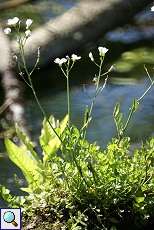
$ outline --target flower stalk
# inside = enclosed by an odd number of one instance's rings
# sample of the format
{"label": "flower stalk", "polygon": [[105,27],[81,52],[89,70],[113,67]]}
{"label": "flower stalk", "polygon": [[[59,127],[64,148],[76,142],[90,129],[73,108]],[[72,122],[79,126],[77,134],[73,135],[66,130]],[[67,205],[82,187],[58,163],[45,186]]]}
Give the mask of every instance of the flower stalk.
{"label": "flower stalk", "polygon": [[102,87],[100,87],[100,81],[101,77],[108,74],[111,70],[110,70],[111,68],[106,72],[102,74],[102,69],[105,56],[106,52],[108,52],[108,49],[104,47],[98,47],[100,63],[98,64],[95,60],[93,55],[91,51],[89,54],[89,57],[92,62],[98,67],[98,75],[93,79],[95,83],[95,92],[91,103],[90,108],[87,109],[86,115],[86,119],[84,119],[84,123],[82,128],[81,129],[83,132],[84,139],[86,136],[86,134],[88,126],[92,118],[91,119],[93,109],[96,99],[99,94],[105,87],[107,82],[108,76],[106,78]]}
{"label": "flower stalk", "polygon": [[70,94],[70,85],[69,81],[70,75],[70,71],[71,71],[73,67],[75,62],[81,59],[81,56],[75,55],[77,54],[72,54],[71,58],[68,56],[65,57],[67,58],[57,58],[53,61],[57,64],[58,64],[62,72],[66,79],[67,98],[67,105],[68,121],[68,127],[70,127],[71,119],[71,111]]}

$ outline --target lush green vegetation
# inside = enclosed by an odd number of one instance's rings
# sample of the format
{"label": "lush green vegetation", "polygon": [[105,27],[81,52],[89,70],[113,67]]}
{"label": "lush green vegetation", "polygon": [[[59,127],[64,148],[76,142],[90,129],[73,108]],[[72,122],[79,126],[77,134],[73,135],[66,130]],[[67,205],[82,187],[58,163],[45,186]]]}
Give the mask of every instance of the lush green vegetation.
{"label": "lush green vegetation", "polygon": [[[31,75],[33,71],[27,69],[24,57],[24,45],[28,36],[26,35],[22,38],[18,39],[19,43],[22,66],[27,76],[24,80],[31,88],[37,103],[44,117],[41,134],[39,140],[42,153],[41,157],[36,151],[34,144],[18,125],[16,125],[16,133],[20,142],[20,146],[8,139],[5,140],[6,149],[9,157],[22,171],[28,186],[20,189],[27,193],[23,196],[14,196],[8,189],[1,185],[0,190],[1,197],[7,202],[9,207],[22,207],[24,216],[24,226],[31,225],[31,229],[67,229],[76,230],[83,229],[87,230],[94,229],[139,229],[144,228],[148,221],[150,221],[154,215],[154,179],[153,175],[154,165],[154,138],[149,140],[141,146],[137,148],[132,148],[130,138],[126,136],[126,131],[132,117],[142,100],[154,84],[154,82],[149,75],[150,85],[140,98],[134,99],[129,109],[128,116],[124,117],[120,110],[120,104],[116,104],[113,115],[117,132],[117,138],[113,138],[104,150],[94,143],[89,143],[86,139],[86,133],[92,118],[92,112],[96,97],[105,87],[108,78],[106,78],[103,86],[99,86],[101,77],[108,75],[112,68],[107,72],[103,74],[103,62],[107,49],[103,47],[98,48],[99,53],[98,58],[94,58],[92,53],[89,53],[89,57],[99,70],[94,79],[95,89],[91,104],[86,110],[83,123],[79,130],[72,124],[71,119],[69,85],[69,79],[71,71],[74,65],[81,57],[74,55],[61,59],[57,58],[55,61],[59,66],[66,80],[67,85],[68,115],[60,122],[51,117],[49,119],[39,102],[32,82]],[[37,65],[39,57],[39,51],[36,64]]]}
{"label": "lush green vegetation", "polygon": [[[20,188],[28,193],[23,197],[13,197],[6,188],[1,187],[1,195],[8,203],[9,207],[23,207],[25,218],[25,224],[29,222],[34,225],[34,229],[42,229],[46,226],[50,229],[111,229],[111,227],[115,229],[127,228],[128,226],[132,229],[138,229],[146,223],[149,218],[153,216],[154,194],[153,161],[154,153],[154,139],[150,140],[141,147],[137,149],[132,150],[130,144],[130,139],[125,137],[119,143],[119,139],[113,139],[108,145],[106,149],[102,150],[94,144],[88,143],[82,136],[80,131],[74,126],[66,127],[67,116],[56,130],[61,136],[64,145],[60,145],[60,141],[55,135],[46,120],[44,119],[42,133],[40,137],[40,144],[42,148],[43,158],[40,158],[35,151],[32,143],[26,135],[17,127],[17,134],[23,144],[19,147],[10,140],[6,139],[5,142],[8,154],[10,158],[22,171],[27,182],[27,188]],[[52,119],[52,125],[56,121]],[[37,227],[40,223],[42,227]]]}

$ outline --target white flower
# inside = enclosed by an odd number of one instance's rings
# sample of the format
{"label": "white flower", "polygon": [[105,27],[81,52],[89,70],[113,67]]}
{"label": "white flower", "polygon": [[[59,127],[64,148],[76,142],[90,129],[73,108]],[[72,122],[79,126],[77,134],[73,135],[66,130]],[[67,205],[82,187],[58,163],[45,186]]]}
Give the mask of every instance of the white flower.
{"label": "white flower", "polygon": [[93,82],[95,82],[96,83],[98,79],[99,78],[95,77],[93,78]]}
{"label": "white flower", "polygon": [[59,64],[61,59],[59,58],[57,58],[53,61],[57,64]]}
{"label": "white flower", "polygon": [[17,55],[13,55],[14,62],[15,61],[19,60],[18,59]]}
{"label": "white flower", "polygon": [[33,20],[31,19],[27,19],[26,22],[26,29],[28,29],[31,25],[33,22]]}
{"label": "white flower", "polygon": [[151,11],[154,11],[154,6],[152,6],[151,9]]}
{"label": "white flower", "polygon": [[70,58],[67,54],[66,56],[66,59],[69,60],[70,60]]}
{"label": "white flower", "polygon": [[4,29],[4,33],[7,34],[11,33],[11,28],[8,27]]}
{"label": "white flower", "polygon": [[77,61],[77,60],[81,59],[81,56],[77,56],[76,54],[72,54],[71,58],[73,62]]}
{"label": "white flower", "polygon": [[60,66],[62,66],[62,64],[67,62],[67,59],[65,58],[59,59],[61,58],[57,58],[53,61]]}
{"label": "white flower", "polygon": [[89,57],[93,63],[94,59],[92,52],[89,53]]}
{"label": "white flower", "polygon": [[8,25],[15,25],[19,22],[19,18],[17,17],[15,17],[11,19],[8,19]]}
{"label": "white flower", "polygon": [[104,56],[108,50],[107,48],[103,47],[98,47],[99,53],[100,56]]}
{"label": "white flower", "polygon": [[25,34],[27,38],[31,36],[31,31],[30,30],[26,30],[25,33]]}

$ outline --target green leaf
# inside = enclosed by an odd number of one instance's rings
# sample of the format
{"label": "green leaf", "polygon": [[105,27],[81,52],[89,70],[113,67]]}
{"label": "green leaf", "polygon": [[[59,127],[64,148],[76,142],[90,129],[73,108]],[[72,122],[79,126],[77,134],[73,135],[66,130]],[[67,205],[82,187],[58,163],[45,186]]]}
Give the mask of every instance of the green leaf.
{"label": "green leaf", "polygon": [[30,187],[26,188],[21,188],[21,190],[30,194],[34,192],[33,191]]}
{"label": "green leaf", "polygon": [[123,115],[120,111],[120,105],[121,104],[117,103],[114,109],[114,110],[113,114],[114,118],[120,128],[122,122],[123,116]]}
{"label": "green leaf", "polygon": [[89,115],[90,110],[88,106],[86,106],[84,113],[84,117],[82,129],[83,129],[87,126],[89,121],[90,121],[90,115],[89,117],[90,113]]}
{"label": "green leaf", "polygon": [[0,198],[1,198],[6,202],[7,202],[9,207],[15,208],[20,206],[22,198],[18,196],[11,195],[10,190],[9,191],[6,187],[5,189],[5,186],[0,185]]}
{"label": "green leaf", "polygon": [[142,203],[144,201],[145,197],[135,197],[135,201],[138,203]]}
{"label": "green leaf", "polygon": [[27,133],[24,133],[20,127],[16,124],[16,132],[19,139],[27,148],[27,150],[29,150],[33,156],[37,161],[41,161],[39,157],[35,151],[34,150],[35,145],[34,147],[34,145],[26,134]]}
{"label": "green leaf", "polygon": [[119,136],[120,135],[123,133],[123,125],[124,127],[123,122],[123,115],[120,111],[120,105],[118,102],[115,106],[114,110],[113,115],[117,130]]}
{"label": "green leaf", "polygon": [[[43,127],[41,131],[40,142],[41,145],[47,145],[50,139],[55,137],[55,134],[52,129],[47,119],[45,118],[44,117],[43,123]],[[52,116],[50,116],[49,120],[53,127],[56,129],[58,125],[54,117]]]}
{"label": "green leaf", "polygon": [[115,119],[119,114],[120,112],[120,105],[121,104],[117,103],[114,108],[114,110],[113,115]]}
{"label": "green leaf", "polygon": [[[61,144],[60,140],[59,139],[54,132],[51,127],[48,121],[49,120],[44,119],[43,123],[43,127],[41,131],[40,142],[40,144],[44,152],[43,153],[44,155],[43,160],[44,164],[47,160],[52,159],[52,158],[55,154],[59,148]],[[66,115],[64,119],[63,119],[58,126],[58,121],[55,121],[54,117],[50,117],[50,121],[53,127],[55,127],[56,132],[60,135],[62,134],[67,124],[68,120],[68,115]]]}
{"label": "green leaf", "polygon": [[134,99],[132,104],[132,108],[134,112],[136,112],[139,106],[139,103],[137,99]]}
{"label": "green leaf", "polygon": [[41,184],[43,180],[43,175],[41,169],[43,165],[41,164],[27,148],[25,145],[19,146],[15,145],[11,140],[7,139],[5,139],[5,144],[7,151],[8,155],[12,162],[13,162],[20,168],[24,175],[29,185],[33,184],[34,186],[34,183],[36,187],[40,185],[38,184]]}

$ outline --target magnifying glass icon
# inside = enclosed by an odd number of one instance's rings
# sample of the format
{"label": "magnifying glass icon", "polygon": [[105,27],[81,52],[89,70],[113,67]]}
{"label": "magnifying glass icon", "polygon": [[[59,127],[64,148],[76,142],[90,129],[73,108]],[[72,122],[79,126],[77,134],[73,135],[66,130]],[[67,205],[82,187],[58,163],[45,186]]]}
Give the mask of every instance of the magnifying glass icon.
{"label": "magnifying glass icon", "polygon": [[9,211],[5,212],[3,216],[3,220],[7,223],[10,223],[16,227],[18,226],[18,225],[15,220],[15,215],[12,211]]}

